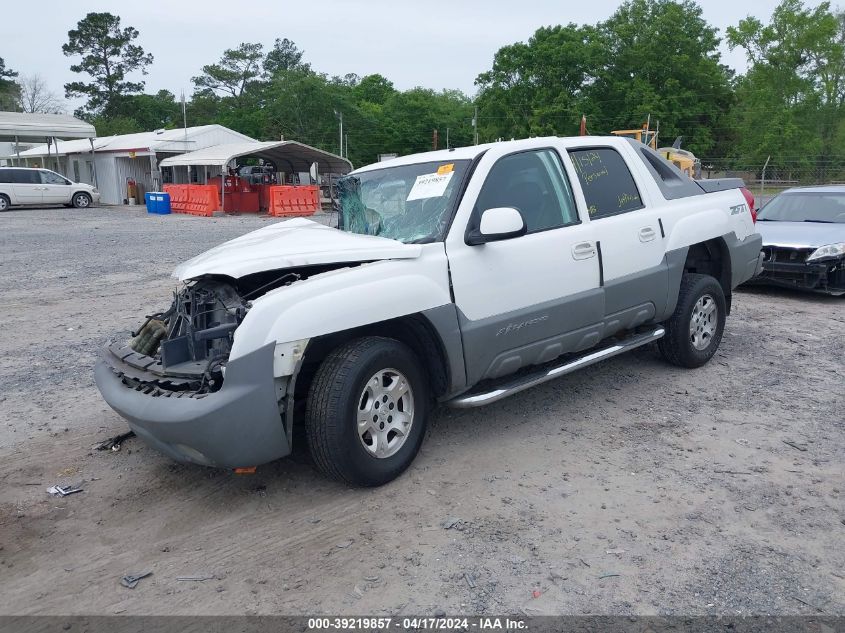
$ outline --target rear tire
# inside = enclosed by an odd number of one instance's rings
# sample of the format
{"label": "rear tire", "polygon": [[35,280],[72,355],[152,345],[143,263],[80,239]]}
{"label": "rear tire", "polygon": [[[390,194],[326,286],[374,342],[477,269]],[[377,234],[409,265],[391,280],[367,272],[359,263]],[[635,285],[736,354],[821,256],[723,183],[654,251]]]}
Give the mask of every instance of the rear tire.
{"label": "rear tire", "polygon": [[680,286],[678,301],[673,315],[664,323],[665,335],[658,342],[658,348],[665,359],[675,365],[688,368],[695,368],[706,364],[715,353],[722,339],[726,317],[726,304],[722,287],[716,279],[708,275],[687,273],[683,275]]}
{"label": "rear tire", "polygon": [[400,341],[381,337],[368,337],[350,341],[329,354],[318,369],[311,384],[307,401],[305,423],[309,448],[317,468],[330,477],[353,485],[364,486],[380,486],[399,476],[413,461],[423,440],[430,406],[430,397],[427,377],[414,353]]}
{"label": "rear tire", "polygon": [[72,201],[73,207],[78,208],[89,208],[92,203],[92,197],[85,193],[77,193],[73,195]]}
{"label": "rear tire", "polygon": [[0,194],[0,212],[7,211],[11,205],[10,200],[5,194]]}

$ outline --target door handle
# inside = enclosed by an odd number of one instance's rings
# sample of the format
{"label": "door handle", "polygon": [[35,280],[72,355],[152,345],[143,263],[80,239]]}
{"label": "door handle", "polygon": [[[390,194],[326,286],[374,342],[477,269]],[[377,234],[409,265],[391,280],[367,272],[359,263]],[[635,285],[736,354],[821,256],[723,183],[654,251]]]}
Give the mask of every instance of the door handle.
{"label": "door handle", "polygon": [[639,241],[644,242],[652,241],[656,237],[656,233],[653,228],[649,227],[642,227],[639,232]]}
{"label": "door handle", "polygon": [[591,242],[581,242],[572,246],[572,257],[576,260],[581,260],[590,258],[596,256],[596,250],[595,245]]}

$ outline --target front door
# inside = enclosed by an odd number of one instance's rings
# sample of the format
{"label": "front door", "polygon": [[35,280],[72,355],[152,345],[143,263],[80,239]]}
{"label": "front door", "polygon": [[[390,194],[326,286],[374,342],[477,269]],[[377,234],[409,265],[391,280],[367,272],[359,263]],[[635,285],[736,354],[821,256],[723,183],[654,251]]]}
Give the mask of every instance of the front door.
{"label": "front door", "polygon": [[70,203],[72,188],[68,180],[56,173],[48,170],[41,170],[40,172],[43,191],[43,203],[48,204],[66,204]]}
{"label": "front door", "polygon": [[461,322],[468,382],[472,384],[483,378],[493,378],[511,373],[523,366],[545,362],[567,352],[584,349],[598,342],[604,308],[595,238],[589,221],[582,223],[558,152],[551,147],[503,155],[493,164],[478,194],[470,223],[478,222],[482,211],[496,207],[512,207],[520,210],[527,227],[527,235],[470,247],[462,241],[466,226],[453,226],[447,245],[454,296]]}

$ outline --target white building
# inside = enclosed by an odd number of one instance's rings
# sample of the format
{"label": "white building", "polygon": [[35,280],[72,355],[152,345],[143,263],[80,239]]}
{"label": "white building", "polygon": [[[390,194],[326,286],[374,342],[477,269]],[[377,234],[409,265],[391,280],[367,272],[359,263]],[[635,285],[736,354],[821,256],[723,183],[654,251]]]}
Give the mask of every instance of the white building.
{"label": "white building", "polygon": [[122,204],[127,198],[127,186],[130,179],[136,182],[138,202],[142,204],[144,192],[160,190],[162,183],[158,162],[168,157],[222,144],[255,140],[221,125],[208,125],[178,129],[164,130],[80,140],[60,141],[50,147],[42,145],[19,153],[23,166],[44,167],[58,172],[75,181],[93,184],[100,190],[102,204]]}

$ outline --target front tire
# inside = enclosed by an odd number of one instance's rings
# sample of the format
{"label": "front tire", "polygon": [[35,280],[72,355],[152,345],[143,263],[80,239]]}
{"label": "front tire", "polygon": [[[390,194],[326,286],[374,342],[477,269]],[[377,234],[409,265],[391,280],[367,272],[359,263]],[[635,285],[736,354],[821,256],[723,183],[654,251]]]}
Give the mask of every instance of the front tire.
{"label": "front tire", "polygon": [[72,203],[73,207],[78,208],[89,208],[92,203],[92,197],[85,193],[75,193],[72,199]]}
{"label": "front tire", "polygon": [[5,194],[0,194],[0,212],[6,211],[10,209],[11,203],[10,205],[10,200]]}
{"label": "front tire", "polygon": [[726,317],[726,303],[722,287],[716,279],[708,275],[688,273],[684,274],[681,281],[677,305],[673,315],[664,323],[665,335],[658,342],[658,348],[665,359],[672,364],[688,368],[697,368],[707,363],[717,350],[722,338]]}
{"label": "front tire", "polygon": [[429,411],[430,401],[427,377],[414,353],[404,344],[393,339],[378,337],[368,337],[350,341],[329,354],[318,369],[310,387],[306,410],[306,434],[310,451],[318,469],[330,477],[357,486],[380,486],[399,476],[413,461],[423,440]]}

